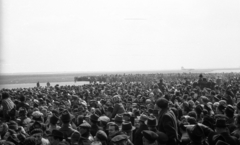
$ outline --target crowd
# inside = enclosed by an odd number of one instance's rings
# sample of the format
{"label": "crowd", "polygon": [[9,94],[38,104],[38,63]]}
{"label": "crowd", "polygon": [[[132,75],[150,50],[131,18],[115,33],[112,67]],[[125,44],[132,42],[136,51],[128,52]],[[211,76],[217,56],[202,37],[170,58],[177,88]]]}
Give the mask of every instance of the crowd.
{"label": "crowd", "polygon": [[41,87],[39,83],[34,88],[0,89],[0,144],[7,145],[240,145],[240,73],[229,73],[227,74],[170,74],[118,75],[104,76],[104,78],[112,81],[106,81],[99,83],[96,81],[80,86],[51,86],[49,82],[46,87]]}

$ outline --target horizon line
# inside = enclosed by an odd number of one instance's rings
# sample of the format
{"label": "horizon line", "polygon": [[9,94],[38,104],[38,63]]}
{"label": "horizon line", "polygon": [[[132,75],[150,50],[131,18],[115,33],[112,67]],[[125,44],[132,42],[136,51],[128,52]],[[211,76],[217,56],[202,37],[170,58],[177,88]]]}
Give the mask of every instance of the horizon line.
{"label": "horizon line", "polygon": [[[162,71],[160,72],[173,71],[185,71],[181,69],[169,69],[153,70],[123,70],[107,71],[70,71],[48,72],[25,72],[3,73],[0,72],[0,76],[3,75],[42,75],[47,74],[45,75],[54,74],[72,74],[79,73],[84,74],[89,73],[87,74],[96,73],[100,74],[107,73],[105,74],[110,73],[125,73],[136,72],[134,73],[139,72],[158,72]],[[229,69],[227,70],[232,69],[240,69],[240,67],[235,67],[237,68],[190,68],[193,69],[193,71],[204,70],[220,70]],[[184,66],[184,68],[186,72],[189,68],[185,68]]]}

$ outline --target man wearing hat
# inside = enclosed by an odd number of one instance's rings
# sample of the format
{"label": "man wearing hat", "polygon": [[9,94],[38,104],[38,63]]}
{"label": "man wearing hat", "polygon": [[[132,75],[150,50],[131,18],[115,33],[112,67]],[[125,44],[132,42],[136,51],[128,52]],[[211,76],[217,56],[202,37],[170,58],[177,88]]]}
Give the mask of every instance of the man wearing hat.
{"label": "man wearing hat", "polygon": [[57,145],[61,142],[63,141],[64,136],[62,132],[57,130],[52,130],[51,134],[49,136],[49,138],[48,138],[51,145]]}
{"label": "man wearing hat", "polygon": [[124,122],[130,122],[131,120],[131,116],[129,112],[125,112],[123,115],[123,118]]}
{"label": "man wearing hat", "polygon": [[9,111],[11,111],[15,106],[14,102],[12,101],[10,96],[7,92],[3,92],[1,96],[2,96],[2,99],[1,104],[3,108],[2,107],[3,111],[3,118],[6,119],[7,119]]}
{"label": "man wearing hat", "polygon": [[168,100],[164,98],[159,98],[156,102],[156,107],[160,112],[158,120],[158,130],[164,133],[169,137],[167,138],[171,138],[172,139],[168,140],[167,145],[177,145],[178,139],[178,132],[177,123],[177,119],[172,111],[169,109],[168,104]]}
{"label": "man wearing hat", "polygon": [[202,128],[197,124],[195,125],[187,125],[186,127],[187,133],[190,139],[191,140],[190,145],[204,145],[203,141],[204,137],[204,132]]}
{"label": "man wearing hat", "polygon": [[73,133],[74,132],[78,132],[78,131],[72,128],[70,124],[71,118],[71,114],[66,110],[64,111],[63,112],[61,116],[62,126],[59,130],[60,131],[64,134],[64,139],[66,139],[70,138]]}
{"label": "man wearing hat", "polygon": [[95,139],[96,141],[100,141],[102,144],[103,145],[107,145],[108,140],[108,136],[107,135],[104,131],[100,130],[96,133]]}
{"label": "man wearing hat", "polygon": [[31,130],[30,135],[31,133],[32,138],[33,137],[37,140],[37,144],[48,145],[50,144],[48,140],[44,138],[43,137],[43,130],[42,129],[37,127],[36,129]]}
{"label": "man wearing hat", "polygon": [[51,130],[59,130],[60,128],[61,127],[57,125],[57,123],[59,119],[54,113],[50,118],[50,121],[49,126],[47,130],[51,132],[53,131]]}
{"label": "man wearing hat", "polygon": [[81,136],[79,132],[74,132],[71,136],[71,142],[70,140],[71,145],[78,145],[79,140]]}
{"label": "man wearing hat", "polygon": [[148,117],[146,115],[142,114],[141,115],[139,121],[140,126],[139,127],[135,132],[134,137],[134,144],[141,145],[143,145],[142,136],[142,131],[144,130],[148,130],[148,128],[146,124],[146,122],[148,119]]}
{"label": "man wearing hat", "polygon": [[209,138],[209,142],[210,144],[213,143],[214,139],[217,136],[215,135],[222,136],[224,138],[225,142],[230,144],[233,145],[239,145],[239,142],[236,137],[231,136],[228,130],[228,125],[225,118],[218,118],[215,125],[215,133],[210,134],[208,138]]}
{"label": "man wearing hat", "polygon": [[128,136],[131,141],[133,140],[132,136],[133,138],[133,134],[132,134],[134,129],[136,128],[132,126],[131,122],[124,122],[122,125],[122,130],[121,130],[124,134]]}
{"label": "man wearing hat", "polygon": [[83,123],[79,125],[79,131],[81,135],[81,138],[79,140],[80,143],[85,144],[89,144],[93,141],[93,137],[90,132],[91,126],[88,122],[83,122]]}
{"label": "man wearing hat", "polygon": [[123,116],[119,114],[118,113],[115,117],[115,118],[112,119],[118,126],[120,129],[121,131],[123,120]]}
{"label": "man wearing hat", "polygon": [[110,122],[110,118],[104,115],[102,117],[101,115],[98,119],[101,130],[105,131],[106,133],[107,131],[107,123]]}
{"label": "man wearing hat", "polygon": [[234,111],[235,111],[232,105],[228,105],[225,110],[225,115],[229,118],[227,120],[227,124],[229,124],[229,126],[228,127],[230,132],[233,132],[234,131],[236,127],[234,121]]}
{"label": "man wearing hat", "polygon": [[148,130],[146,130],[142,132],[143,136],[143,140],[142,138],[143,142],[143,145],[158,145],[157,140],[159,138],[158,134],[155,133],[155,132]]}
{"label": "man wearing hat", "polygon": [[98,121],[99,116],[95,114],[92,114],[90,117],[90,121],[91,127],[90,132],[92,136],[95,136],[98,130],[99,130]]}
{"label": "man wearing hat", "polygon": [[157,119],[153,116],[151,117],[149,117],[147,121],[147,125],[149,130],[155,132],[158,136],[157,140],[159,145],[165,145],[167,142],[168,141],[168,137],[165,133],[158,131],[156,127],[157,127]]}
{"label": "man wearing hat", "polygon": [[18,117],[19,121],[19,124],[25,128],[30,124],[31,120],[28,116],[27,118],[27,110],[23,108],[20,108],[19,113],[19,119]]}

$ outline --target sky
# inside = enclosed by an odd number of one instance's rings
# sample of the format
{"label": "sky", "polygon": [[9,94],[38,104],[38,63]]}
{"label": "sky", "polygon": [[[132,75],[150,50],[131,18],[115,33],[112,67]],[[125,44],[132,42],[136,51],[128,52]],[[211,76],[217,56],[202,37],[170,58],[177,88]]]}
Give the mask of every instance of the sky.
{"label": "sky", "polygon": [[1,26],[0,73],[64,72],[111,71],[163,70],[186,68],[231,68],[240,67],[240,0],[203,0],[199,1],[187,0],[69,0],[2,0],[1,21]]}

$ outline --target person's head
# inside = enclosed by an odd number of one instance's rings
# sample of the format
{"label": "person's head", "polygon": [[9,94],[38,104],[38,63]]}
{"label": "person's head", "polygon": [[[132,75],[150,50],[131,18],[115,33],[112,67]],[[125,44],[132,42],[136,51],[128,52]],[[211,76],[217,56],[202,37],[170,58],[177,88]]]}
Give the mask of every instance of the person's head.
{"label": "person's head", "polygon": [[233,118],[234,116],[234,110],[233,106],[229,105],[228,105],[225,110],[225,115],[229,118]]}
{"label": "person's head", "polygon": [[109,137],[110,136],[112,136],[118,132],[119,132],[119,127],[116,123],[112,122],[110,122],[108,126]]}
{"label": "person's head", "polygon": [[228,126],[226,122],[226,119],[224,118],[218,118],[216,121],[215,127],[215,131],[218,133],[227,132],[228,130]]}
{"label": "person's head", "polygon": [[217,114],[224,114],[224,111],[226,107],[224,104],[219,104],[217,108]]}
{"label": "person's head", "polygon": [[140,119],[136,118],[134,120],[134,126],[137,128],[139,128],[140,124],[139,125],[139,120]]}
{"label": "person's head", "polygon": [[61,142],[62,141],[64,137],[62,132],[57,130],[53,130],[50,136],[49,137],[49,141],[51,145],[58,145],[60,141]]}
{"label": "person's head", "polygon": [[113,119],[115,123],[119,126],[121,126],[123,121],[123,116],[119,114],[117,114],[114,119]]}
{"label": "person's head", "polygon": [[103,142],[108,140],[108,136],[107,135],[104,131],[100,130],[96,133],[95,139],[96,141],[100,141]]}
{"label": "person's head", "polygon": [[41,143],[42,143],[43,131],[42,129],[35,129],[33,130],[32,130],[30,134],[31,134],[31,136],[35,138],[38,144]]}
{"label": "person's head", "polygon": [[132,130],[133,130],[136,128],[132,126],[131,122],[125,122],[122,124],[122,128],[121,131],[130,138],[132,138]]}
{"label": "person's head", "polygon": [[18,130],[19,126],[17,123],[18,122],[13,121],[9,121],[11,122],[7,122],[9,123],[7,124],[9,129],[16,131]]}
{"label": "person's head", "polygon": [[107,123],[110,122],[110,118],[106,116],[100,116],[98,120],[99,122],[99,126],[102,127],[103,130],[107,129]]}
{"label": "person's head", "polygon": [[194,111],[190,111],[188,114],[188,116],[192,117],[196,119],[197,119],[197,113]]}
{"label": "person's head", "polygon": [[146,130],[142,132],[143,138],[142,136],[143,144],[144,145],[153,145],[157,144],[158,134],[152,131]]}
{"label": "person's head", "polygon": [[157,123],[157,119],[154,117],[149,117],[147,121],[147,125],[149,130],[152,130],[156,129]]}
{"label": "person's head", "polygon": [[192,142],[202,142],[202,141],[204,138],[204,133],[202,127],[197,124],[195,125],[191,125],[186,129],[190,139]]}
{"label": "person's head", "polygon": [[2,95],[2,99],[6,99],[10,97],[8,93],[7,92],[3,92]]}
{"label": "person's head", "polygon": [[120,103],[121,102],[121,98],[120,95],[117,95],[113,96],[113,100],[112,98],[113,103]]}
{"label": "person's head", "polygon": [[54,113],[50,118],[50,124],[52,125],[56,125],[59,119]]}
{"label": "person's head", "polygon": [[198,117],[200,117],[200,116],[203,111],[203,107],[201,105],[197,105],[195,108],[195,112],[196,112]]}
{"label": "person's head", "polygon": [[79,132],[73,132],[71,136],[71,142],[70,140],[71,144],[72,145],[78,145],[79,141],[79,140],[81,136]]}
{"label": "person's head", "polygon": [[112,116],[113,108],[114,107],[108,107],[106,111],[106,116],[111,117]]}
{"label": "person's head", "polygon": [[98,120],[99,116],[95,114],[92,114],[90,117],[90,124],[93,125],[94,124],[98,124]]}
{"label": "person's head", "polygon": [[47,116],[47,113],[48,115],[47,109],[44,108],[44,110],[43,108],[41,112],[43,113],[43,116]]}
{"label": "person's head", "polygon": [[87,134],[90,132],[91,126],[89,123],[85,122],[84,122],[80,125],[79,126],[79,132],[82,134],[80,135]]}
{"label": "person's head", "polygon": [[69,124],[71,120],[71,116],[69,112],[66,110],[64,111],[63,112],[61,116],[61,120],[63,124]]}
{"label": "person's head", "polygon": [[127,112],[123,114],[123,120],[126,122],[130,121],[131,115]]}
{"label": "person's head", "polygon": [[25,102],[26,98],[24,95],[21,95],[19,99],[21,102]]}
{"label": "person's head", "polygon": [[23,143],[23,145],[37,145],[37,140],[33,137],[29,137],[25,139]]}
{"label": "person's head", "polygon": [[20,117],[26,117],[27,115],[27,110],[22,108],[20,109],[19,110],[19,114],[18,112],[19,116]]}
{"label": "person's head", "polygon": [[6,135],[5,134],[8,130],[8,125],[0,121],[0,136]]}
{"label": "person's head", "polygon": [[162,110],[168,108],[168,103],[170,102],[166,99],[164,98],[160,98],[156,101],[156,105],[157,109],[161,111]]}
{"label": "person's head", "polygon": [[111,139],[111,141],[113,144],[114,145],[127,145],[128,143],[128,137],[125,135],[118,135],[114,137]]}
{"label": "person's head", "polygon": [[36,121],[43,122],[43,114],[39,111],[34,111],[32,114],[32,120]]}
{"label": "person's head", "polygon": [[148,116],[144,115],[146,114],[141,114],[139,120],[139,124],[142,125],[146,124],[147,119],[148,121]]}

